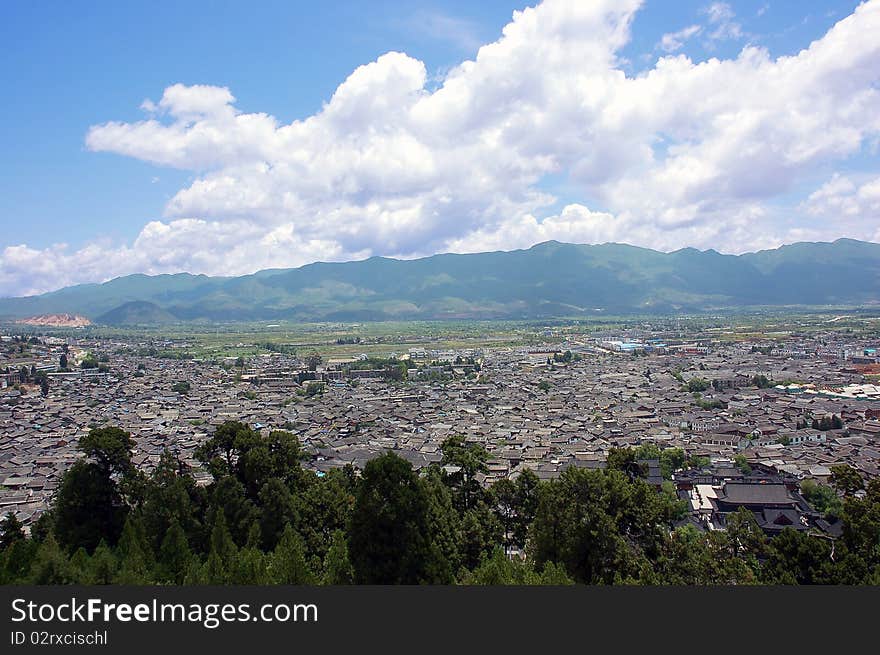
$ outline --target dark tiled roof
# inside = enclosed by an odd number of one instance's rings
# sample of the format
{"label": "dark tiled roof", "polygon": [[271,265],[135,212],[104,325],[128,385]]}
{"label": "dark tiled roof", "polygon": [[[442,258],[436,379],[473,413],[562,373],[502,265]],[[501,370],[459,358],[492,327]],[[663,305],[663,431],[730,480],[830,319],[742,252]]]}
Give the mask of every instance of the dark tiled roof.
{"label": "dark tiled roof", "polygon": [[718,501],[739,505],[794,505],[795,502],[783,484],[749,484],[727,483],[718,497]]}

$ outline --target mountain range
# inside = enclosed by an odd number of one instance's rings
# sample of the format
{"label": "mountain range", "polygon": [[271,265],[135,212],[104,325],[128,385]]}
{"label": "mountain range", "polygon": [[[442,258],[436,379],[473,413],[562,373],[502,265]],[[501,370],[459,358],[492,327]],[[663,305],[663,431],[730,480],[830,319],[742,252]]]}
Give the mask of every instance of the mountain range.
{"label": "mountain range", "polygon": [[42,314],[75,314],[108,325],[159,324],[180,321],[241,321],[254,320],[355,321],[424,319],[515,319],[625,313],[676,313],[751,307],[813,306],[880,306],[880,244],[841,238],[831,243],[798,243],[752,253],[733,255],[687,248],[668,253],[623,244],[579,245],[550,241],[522,250],[461,254],[441,254],[407,261],[381,257],[342,263],[315,263],[292,269],[273,269],[236,277],[212,277],[186,273],[155,275],[129,275],[98,284],[82,284],[35,296],[0,299],[0,319],[11,320]]}

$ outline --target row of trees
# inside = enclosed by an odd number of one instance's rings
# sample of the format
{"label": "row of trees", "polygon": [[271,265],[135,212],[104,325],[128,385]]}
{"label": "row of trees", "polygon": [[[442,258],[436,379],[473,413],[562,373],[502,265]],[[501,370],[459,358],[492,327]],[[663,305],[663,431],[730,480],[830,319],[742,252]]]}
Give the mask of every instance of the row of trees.
{"label": "row of trees", "polygon": [[[660,491],[644,481],[639,459],[657,453],[664,471],[689,465],[681,453],[612,450],[606,470],[567,469],[557,480],[541,481],[529,471],[486,488],[479,482],[486,469],[487,451],[456,436],[442,443],[442,462],[417,473],[406,459],[390,452],[369,461],[359,476],[351,466],[319,476],[301,467],[302,449],[296,436],[283,430],[261,435],[242,423],[226,422],[196,452],[214,479],[208,486],[197,485],[188,468],[168,452],[148,476],[131,465],[131,436],[117,428],[95,428],[79,443],[84,455],[64,476],[53,507],[34,524],[28,538],[11,514],[0,524],[0,579],[3,583],[314,584],[380,583],[385,584],[615,584],[880,583],[880,483],[873,481],[861,495],[861,478],[853,471],[837,477],[841,493],[810,490],[843,520],[844,534],[837,542],[791,530],[767,540],[749,511],[733,516],[726,532],[704,532],[680,523],[687,509],[668,486]],[[506,556],[514,551],[527,553],[526,560]]]}

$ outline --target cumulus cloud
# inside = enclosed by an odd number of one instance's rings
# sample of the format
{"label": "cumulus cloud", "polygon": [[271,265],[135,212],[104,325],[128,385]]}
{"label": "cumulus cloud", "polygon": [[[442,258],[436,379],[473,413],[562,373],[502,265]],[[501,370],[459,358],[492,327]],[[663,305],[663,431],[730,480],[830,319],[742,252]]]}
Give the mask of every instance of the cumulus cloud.
{"label": "cumulus cloud", "polygon": [[[196,178],[169,201],[162,217],[147,224],[132,245],[93,245],[81,253],[59,246],[40,251],[23,246],[7,247],[0,265],[0,293],[23,293],[132,272],[190,271],[234,275],[263,268],[382,255],[413,257],[441,251],[474,251],[528,246],[547,239],[584,242],[621,241],[658,248],[709,247],[732,252],[771,247],[809,231],[787,222],[772,202],[790,191],[818,165],[847,159],[880,138],[880,0],[868,1],[797,55],[773,59],[764,49],[748,46],[735,59],[695,61],[681,54],[661,57],[652,70],[627,78],[618,54],[628,41],[639,0],[548,0],[541,5],[516,12],[498,40],[480,48],[475,57],[448,71],[436,89],[430,88],[425,64],[401,52],[390,52],[354,70],[314,116],[284,124],[268,114],[241,112],[229,88],[173,84],[157,100],[143,102],[144,120],[94,125],[86,135],[86,147],[193,172]],[[712,33],[734,35],[735,16],[728,5],[716,2],[705,10]],[[558,209],[552,179],[584,198]],[[817,224],[814,239],[844,236],[834,220]]]}
{"label": "cumulus cloud", "polygon": [[880,242],[880,176],[857,183],[847,176],[836,173],[818,189],[810,194],[804,202],[800,205],[800,209],[821,222],[829,221],[848,227],[851,236]]}

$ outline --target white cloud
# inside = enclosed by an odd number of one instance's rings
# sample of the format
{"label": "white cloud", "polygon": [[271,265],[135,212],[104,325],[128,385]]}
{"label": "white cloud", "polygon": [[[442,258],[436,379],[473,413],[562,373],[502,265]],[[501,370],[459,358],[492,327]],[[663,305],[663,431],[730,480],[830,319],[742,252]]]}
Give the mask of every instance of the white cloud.
{"label": "white cloud", "polygon": [[694,36],[698,35],[702,30],[701,25],[691,25],[676,32],[663,34],[657,47],[667,53],[671,53],[681,49],[688,40]]}
{"label": "white cloud", "polygon": [[[172,85],[157,102],[144,102],[144,121],[95,125],[86,136],[87,147],[194,172],[197,177],[168,202],[162,220],[148,223],[132,245],[101,244],[77,253],[61,246],[39,251],[22,246],[4,251],[0,269],[0,293],[21,293],[136,271],[184,271],[233,274],[318,260],[341,260],[378,254],[409,257],[439,252],[521,247],[551,238],[585,242],[621,241],[668,250],[687,245],[735,252],[777,245],[794,237],[833,238],[844,235],[835,223],[795,226],[772,204],[820,165],[845,160],[880,139],[880,0],[868,1],[797,55],[774,59],[763,49],[748,46],[734,59],[695,62],[683,55],[661,57],[652,70],[633,78],[623,73],[618,53],[626,43],[639,0],[551,1],[516,13],[498,41],[481,47],[475,57],[450,70],[432,91],[423,62],[394,51],[354,70],[317,114],[285,125],[266,113],[241,113],[229,88]],[[570,202],[559,212],[548,177],[591,199],[590,204]],[[735,19],[729,6],[717,2],[706,10],[715,29]]]}
{"label": "white cloud", "polygon": [[835,173],[831,179],[814,192],[801,204],[800,209],[821,223],[830,223],[848,230],[851,235],[868,240],[880,241],[880,176],[857,183],[847,176]]}
{"label": "white cloud", "polygon": [[724,2],[715,2],[702,9],[711,27],[707,34],[708,38],[708,45],[712,47],[712,42],[723,40],[737,40],[743,38],[744,35],[741,24],[735,20],[735,13],[730,5]]}
{"label": "white cloud", "polygon": [[720,2],[714,2],[703,9],[703,12],[708,16],[708,20],[712,23],[719,24],[728,22],[734,18],[735,14],[731,7],[728,3]]}

